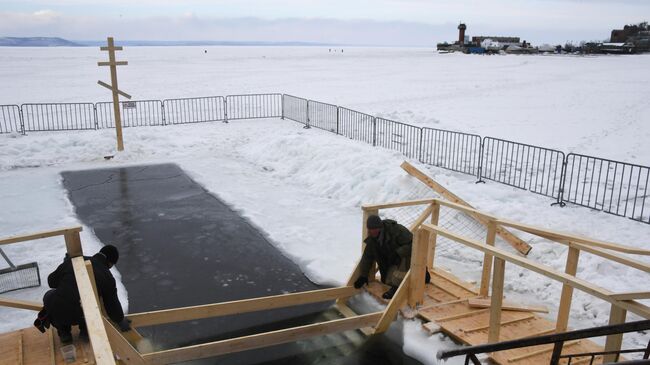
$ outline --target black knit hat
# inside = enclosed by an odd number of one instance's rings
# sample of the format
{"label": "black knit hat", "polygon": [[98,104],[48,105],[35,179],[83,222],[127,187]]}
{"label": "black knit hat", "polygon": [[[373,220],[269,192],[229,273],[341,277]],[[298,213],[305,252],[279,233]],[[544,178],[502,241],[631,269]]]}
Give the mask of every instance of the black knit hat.
{"label": "black knit hat", "polygon": [[115,246],[111,245],[106,245],[100,249],[100,252],[105,255],[108,261],[112,264],[116,264],[119,258],[119,254],[118,250]]}
{"label": "black knit hat", "polygon": [[379,216],[375,215],[370,215],[367,220],[366,225],[368,229],[376,229],[381,228],[383,227],[381,218]]}

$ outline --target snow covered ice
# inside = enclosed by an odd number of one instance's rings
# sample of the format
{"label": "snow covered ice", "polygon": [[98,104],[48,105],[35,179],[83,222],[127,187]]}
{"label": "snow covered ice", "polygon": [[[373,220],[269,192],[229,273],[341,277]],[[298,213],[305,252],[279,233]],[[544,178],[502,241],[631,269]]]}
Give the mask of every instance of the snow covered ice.
{"label": "snow covered ice", "polygon": [[[206,55],[201,47],[130,47],[120,54],[130,65],[119,70],[120,87],[140,100],[251,93],[280,92],[348,107],[366,113],[416,125],[469,132],[650,166],[650,107],[646,92],[650,79],[650,56],[606,57],[437,55],[429,49],[346,48],[344,53],[328,53],[325,47],[211,47]],[[0,135],[0,232],[5,236],[79,224],[60,181],[60,171],[164,162],[177,163],[196,180],[266,232],[281,251],[301,266],[310,279],[318,283],[339,285],[345,282],[360,255],[361,204],[400,200],[405,192],[420,187],[398,167],[405,158],[397,152],[380,149],[317,129],[305,130],[295,122],[272,119],[124,129],[126,151],[107,162],[102,157],[116,152],[114,130]],[[505,218],[637,247],[650,248],[650,225],[570,205],[564,208],[550,207],[551,199],[492,182],[477,185],[471,176],[412,163],[481,210]],[[0,103],[109,101],[109,93],[95,83],[107,73],[95,64],[102,56],[96,48],[17,49],[0,47]],[[648,290],[644,274],[585,253],[580,258],[578,276],[615,292]],[[510,264],[506,269],[506,295],[556,308],[561,291],[561,285]],[[6,246],[6,251],[16,263],[38,261],[44,277],[60,262],[65,247],[61,238]],[[405,353],[431,364],[439,347],[452,345],[437,335],[426,337],[416,321],[400,321]],[[607,324],[610,305],[576,290],[571,311],[570,327],[578,328]],[[563,272],[567,247],[534,239],[529,258]],[[2,308],[0,312],[0,332],[31,326],[33,313]],[[470,259],[450,255],[440,262],[468,280],[480,277],[479,268]],[[86,226],[81,236],[85,252],[95,252],[101,244]],[[40,301],[45,287],[10,293],[11,297]],[[624,336],[624,347],[647,346],[648,336],[633,334]],[[127,293],[120,287],[125,306]]]}

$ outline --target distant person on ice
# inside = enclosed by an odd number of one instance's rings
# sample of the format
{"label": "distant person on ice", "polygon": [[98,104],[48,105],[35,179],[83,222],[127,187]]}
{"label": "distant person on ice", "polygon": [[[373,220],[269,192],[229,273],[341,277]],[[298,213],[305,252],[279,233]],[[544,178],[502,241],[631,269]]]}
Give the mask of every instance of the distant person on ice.
{"label": "distant person on ice", "polygon": [[[59,265],[57,269],[48,276],[48,285],[52,288],[43,297],[44,307],[34,324],[42,331],[45,323],[49,322],[56,328],[61,341],[64,344],[72,342],[71,325],[79,325],[79,337],[87,340],[88,334],[80,301],[80,297],[75,278],[72,260],[66,255],[63,263]],[[118,298],[115,280],[109,269],[116,264],[119,258],[119,253],[116,247],[112,245],[105,245],[98,253],[91,257],[83,258],[91,261],[96,283],[98,295],[102,300],[109,318],[119,325],[121,332],[130,330],[130,323],[124,316],[121,304]]]}
{"label": "distant person on ice", "polygon": [[[378,215],[372,215],[367,218],[366,226],[368,230],[368,236],[364,241],[366,245],[360,264],[360,275],[354,283],[355,288],[359,288],[368,283],[368,275],[372,265],[376,262],[378,266],[382,283],[386,284],[392,287],[382,295],[384,299],[392,299],[400,284],[410,267],[413,235],[407,228],[393,220],[388,219],[382,220]],[[427,283],[431,280],[427,269],[425,281]]]}

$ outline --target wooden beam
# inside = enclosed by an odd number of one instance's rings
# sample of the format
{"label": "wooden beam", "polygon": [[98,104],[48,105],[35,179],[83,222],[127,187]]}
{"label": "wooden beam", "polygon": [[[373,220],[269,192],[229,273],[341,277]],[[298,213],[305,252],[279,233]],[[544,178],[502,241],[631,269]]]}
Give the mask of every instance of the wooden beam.
{"label": "wooden beam", "polygon": [[650,292],[627,292],[625,293],[616,293],[609,296],[612,298],[618,300],[627,300],[646,299],[650,299]]}
{"label": "wooden beam", "polygon": [[382,312],[374,313],[320,323],[279,330],[247,336],[219,341],[152,353],[143,355],[147,364],[166,364],[186,361],[217,356],[219,355],[275,345],[323,335],[366,327],[374,325],[381,316]]}
{"label": "wooden beam", "polygon": [[118,51],[122,51],[123,49],[123,47],[121,46],[116,46],[110,47],[106,46],[102,46],[101,45],[100,50],[105,51],[113,50]]}
{"label": "wooden beam", "polygon": [[[435,232],[431,232],[429,239],[429,250],[427,260],[427,264],[430,269],[434,269],[435,254],[436,250],[437,240],[437,236]],[[431,206],[432,208],[430,224],[434,225],[438,225],[439,221],[440,211],[440,203],[435,202]]]}
{"label": "wooden beam", "polygon": [[490,311],[490,309],[483,309],[479,310],[470,310],[466,312],[459,313],[451,315],[435,318],[435,322],[439,323],[442,322],[454,320],[473,316],[482,314]]}
{"label": "wooden beam", "polygon": [[[359,315],[346,304],[335,304],[336,309],[345,317],[348,318],[355,317]],[[370,336],[373,334],[373,330],[371,326],[367,326],[369,327],[365,327],[358,329],[366,336]]]}
{"label": "wooden beam", "polygon": [[[608,325],[615,325],[624,323],[626,318],[627,311],[623,308],[612,304],[611,308],[609,321]],[[606,338],[606,343],[604,349],[605,352],[612,351],[620,351],[621,349],[623,334],[619,334],[609,335]],[[609,354],[603,356],[603,364],[614,362],[617,362],[619,358],[619,354]]]}
{"label": "wooden beam", "polygon": [[0,245],[22,242],[51,237],[64,235],[67,233],[78,232],[82,231],[82,227],[69,227],[71,228],[66,228],[48,231],[39,232],[37,233],[24,235],[14,236],[2,239],[0,239]]}
{"label": "wooden beam", "polygon": [[[567,284],[563,284],[556,324],[556,333],[566,332],[568,327],[568,323],[573,292],[573,287]],[[566,263],[565,272],[568,275],[575,276],[577,272],[580,250],[574,247],[569,247]]]}
{"label": "wooden beam", "polygon": [[489,246],[474,240],[462,237],[454,233],[448,231],[438,226],[433,226],[429,224],[423,224],[422,228],[437,232],[441,236],[448,238],[472,248],[485,252],[489,252],[494,256],[513,263],[540,274],[563,283],[566,283],[574,288],[585,292],[596,297],[617,305],[646,319],[650,319],[650,307],[635,301],[621,301],[611,298],[612,292],[583,280],[553,269],[533,261],[510,253],[501,249]]}
{"label": "wooden beam", "polygon": [[479,292],[476,287],[459,279],[452,274],[442,269],[438,268],[434,268],[432,273],[445,279],[451,283],[457,286],[466,290],[475,295],[479,295]]}
{"label": "wooden beam", "polygon": [[424,299],[425,281],[426,262],[428,251],[429,235],[429,231],[422,229],[417,229],[412,244],[411,262],[410,271],[410,280],[408,302],[410,307],[414,308],[423,303]]}
{"label": "wooden beam", "polygon": [[[536,306],[522,305],[514,303],[508,302],[502,302],[501,307],[502,310],[515,311],[528,312],[549,313],[548,307],[540,306]],[[468,305],[473,308],[487,308],[491,307],[491,299],[485,298],[469,298],[468,301]]]}
{"label": "wooden beam", "polygon": [[98,302],[96,301],[91,282],[82,256],[72,257],[72,264],[84,314],[86,324],[95,359],[97,365],[115,365],[112,351],[100,311]]}
{"label": "wooden beam", "polygon": [[66,245],[66,249],[69,257],[74,258],[74,257],[83,256],[83,252],[80,239],[79,231],[67,231],[64,235]]}
{"label": "wooden beam", "polygon": [[143,357],[126,339],[121,332],[114,327],[109,320],[104,317],[103,320],[111,346],[114,350],[114,352],[125,365],[144,365],[145,363]]}
{"label": "wooden beam", "polygon": [[[405,171],[416,178],[446,199],[464,208],[469,208],[473,210],[472,206],[450,191],[438,183],[406,161],[404,161],[401,166]],[[527,243],[520,239],[504,228],[497,226],[497,234],[521,253],[527,255],[531,248]],[[487,221],[490,217],[483,213],[474,210],[473,212],[465,210],[465,212],[484,225],[487,225]],[[446,201],[437,199],[442,204]]]}
{"label": "wooden beam", "polygon": [[[98,79],[98,84],[112,91],[113,90],[112,86],[106,83],[99,80]],[[131,99],[132,97],[132,96],[120,90],[117,90],[117,93],[123,96],[128,99]]]}
{"label": "wooden beam", "polygon": [[650,274],[650,265],[645,263],[641,261],[635,260],[612,252],[607,250],[589,246],[589,245],[573,242],[562,241],[558,241],[558,242],[566,244],[570,247],[574,247],[579,249],[610,260],[645,272]]}
{"label": "wooden beam", "polygon": [[99,63],[98,61],[98,66],[124,66],[128,65],[128,61],[100,61]]}
{"label": "wooden beam", "polygon": [[558,242],[563,241],[567,241],[584,244],[593,247],[597,247],[628,254],[632,254],[650,256],[650,250],[617,244],[593,239],[573,234],[565,233],[546,229],[530,225],[503,219],[497,219],[497,223],[501,225],[513,228]]}
{"label": "wooden beam", "polygon": [[[534,351],[526,353],[510,358],[508,358],[507,362],[516,362],[532,357],[549,352],[553,351],[553,346],[549,345],[545,348]],[[563,344],[563,348],[573,346],[579,344],[581,340],[575,340],[573,341],[569,341]],[[572,364],[576,364],[573,361]]]}
{"label": "wooden beam", "polygon": [[488,343],[494,343],[499,342],[499,336],[501,319],[504,284],[505,266],[505,260],[495,257],[494,260],[494,270],[492,283],[492,287],[490,309],[489,329],[488,332]]}
{"label": "wooden beam", "polygon": [[148,326],[161,324],[238,314],[253,312],[299,305],[334,300],[341,297],[349,297],[360,291],[352,286],[318,290],[240,300],[227,302],[177,308],[155,311],[132,314],[126,316],[131,320],[134,327]]}
{"label": "wooden beam", "polygon": [[382,333],[386,331],[394,320],[400,308],[404,305],[407,300],[409,290],[411,271],[409,270],[405,276],[393,297],[389,302],[384,311],[375,328],[375,334]]}
{"label": "wooden beam", "polygon": [[[531,314],[523,317],[513,319],[501,322],[499,326],[503,326],[515,323],[524,321],[535,318],[535,314]],[[476,332],[479,331],[484,330],[489,328],[489,324],[487,325],[479,326],[467,329],[463,329],[462,331],[466,333]]]}
{"label": "wooden beam", "polygon": [[0,297],[0,306],[15,308],[20,309],[30,310],[38,312],[43,308],[43,304],[38,302],[27,301],[16,299],[4,297]]}
{"label": "wooden beam", "polygon": [[395,208],[400,207],[430,204],[434,202],[434,198],[429,198],[427,199],[422,199],[406,201],[388,203],[371,205],[363,205],[361,210],[368,211],[377,211],[383,209]]}
{"label": "wooden beam", "polygon": [[[482,268],[482,272],[480,290],[480,295],[486,297],[488,296],[489,287],[490,283],[490,277],[492,269],[492,265],[493,257],[488,252],[484,253],[484,258]],[[494,247],[496,236],[496,224],[494,220],[489,220],[487,227],[486,244]]]}

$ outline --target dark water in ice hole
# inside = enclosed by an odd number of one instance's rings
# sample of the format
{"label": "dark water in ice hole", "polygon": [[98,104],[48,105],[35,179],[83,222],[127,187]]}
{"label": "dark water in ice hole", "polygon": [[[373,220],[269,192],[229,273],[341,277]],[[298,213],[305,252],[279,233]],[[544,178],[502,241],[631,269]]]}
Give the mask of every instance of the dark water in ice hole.
{"label": "dark water in ice hole", "polygon": [[[224,203],[196,183],[174,164],[144,166],[63,172],[63,181],[77,214],[84,224],[92,228],[103,244],[115,244],[120,250],[121,256],[117,266],[129,296],[129,309],[131,313],[319,289],[323,288],[307,280],[297,265],[280,253],[263,234]],[[191,364],[420,364],[403,353],[400,346],[379,335],[365,340],[356,330],[318,338],[196,361]],[[268,311],[140,328],[142,335],[152,340],[157,349],[172,348],[306,324],[339,317],[329,302],[305,305]]]}

